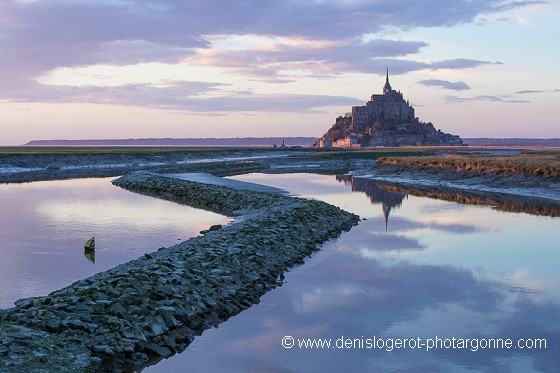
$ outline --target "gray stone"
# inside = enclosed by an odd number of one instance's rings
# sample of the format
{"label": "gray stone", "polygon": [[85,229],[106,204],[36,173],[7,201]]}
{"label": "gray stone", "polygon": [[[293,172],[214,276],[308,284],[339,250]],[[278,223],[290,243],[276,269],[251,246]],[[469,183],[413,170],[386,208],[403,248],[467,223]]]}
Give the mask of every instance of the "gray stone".
{"label": "gray stone", "polygon": [[140,352],[134,352],[131,357],[132,360],[137,363],[138,366],[140,366],[148,362],[149,358],[148,358],[147,354]]}
{"label": "gray stone", "polygon": [[95,353],[104,355],[113,356],[115,355],[115,353],[111,346],[105,345],[97,345],[92,348]]}
{"label": "gray stone", "polygon": [[152,324],[151,327],[151,331],[156,335],[160,335],[164,334],[167,329],[166,327],[165,329],[162,325],[158,324]]}
{"label": "gray stone", "polygon": [[53,317],[47,322],[46,327],[47,331],[50,332],[56,333],[60,331],[61,329],[61,322],[60,318],[57,317]]}
{"label": "gray stone", "polygon": [[152,343],[147,343],[144,348],[151,353],[161,357],[166,358],[172,355],[173,353],[169,348]]}
{"label": "gray stone", "polygon": [[125,315],[127,311],[125,307],[122,304],[118,303],[114,303],[109,309],[115,314],[120,317],[124,316]]}
{"label": "gray stone", "polygon": [[61,323],[64,328],[66,329],[66,328],[78,330],[88,330],[88,324],[83,322],[79,320],[63,320]]}
{"label": "gray stone", "polygon": [[32,306],[34,302],[35,298],[23,298],[16,300],[14,303],[16,307],[22,308],[26,308]]}
{"label": "gray stone", "polygon": [[159,314],[163,319],[165,323],[168,328],[174,328],[179,325],[179,322],[174,318],[173,313],[169,311],[162,308],[158,311]]}

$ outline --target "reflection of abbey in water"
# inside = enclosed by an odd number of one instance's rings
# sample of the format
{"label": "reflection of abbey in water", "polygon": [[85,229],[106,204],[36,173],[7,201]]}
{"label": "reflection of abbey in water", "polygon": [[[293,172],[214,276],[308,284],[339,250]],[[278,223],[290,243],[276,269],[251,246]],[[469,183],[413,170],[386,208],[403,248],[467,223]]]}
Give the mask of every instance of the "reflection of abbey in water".
{"label": "reflection of abbey in water", "polygon": [[363,192],[369,197],[372,204],[381,203],[385,219],[386,230],[387,231],[389,215],[392,208],[400,207],[404,199],[407,195],[402,193],[387,190],[380,187],[372,180],[360,178],[355,178],[352,176],[343,175],[339,176],[336,176],[336,180],[352,187],[352,191]]}

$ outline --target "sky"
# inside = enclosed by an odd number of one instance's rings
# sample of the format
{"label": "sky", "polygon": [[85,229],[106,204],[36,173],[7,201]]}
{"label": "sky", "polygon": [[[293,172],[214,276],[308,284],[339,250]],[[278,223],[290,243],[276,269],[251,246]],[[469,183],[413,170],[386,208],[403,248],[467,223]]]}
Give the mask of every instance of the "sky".
{"label": "sky", "polygon": [[336,117],[350,111],[353,105],[363,105],[373,93],[381,93],[388,67],[392,89],[400,90],[415,108],[417,117],[445,131],[465,137],[521,137],[544,138],[559,137],[560,97],[560,51],[556,39],[560,32],[560,5],[556,0],[219,0],[1,0],[0,5],[0,145],[19,145],[35,139],[83,139],[161,137],[213,137],[322,136],[334,122]]}

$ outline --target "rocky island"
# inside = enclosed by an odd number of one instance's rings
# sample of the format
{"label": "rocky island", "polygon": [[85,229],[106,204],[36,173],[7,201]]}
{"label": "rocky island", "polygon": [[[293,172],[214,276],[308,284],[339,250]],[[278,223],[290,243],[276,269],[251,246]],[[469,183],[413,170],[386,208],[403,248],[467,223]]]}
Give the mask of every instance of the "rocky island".
{"label": "rocky island", "polygon": [[365,106],[353,106],[351,112],[337,118],[335,124],[312,146],[318,148],[356,148],[378,146],[396,147],[401,146],[460,146],[464,144],[460,136],[445,133],[435,127],[431,122],[425,123],[415,116],[415,110],[399,91],[393,90],[389,82],[389,75],[388,70],[382,94],[372,94],[370,99]]}

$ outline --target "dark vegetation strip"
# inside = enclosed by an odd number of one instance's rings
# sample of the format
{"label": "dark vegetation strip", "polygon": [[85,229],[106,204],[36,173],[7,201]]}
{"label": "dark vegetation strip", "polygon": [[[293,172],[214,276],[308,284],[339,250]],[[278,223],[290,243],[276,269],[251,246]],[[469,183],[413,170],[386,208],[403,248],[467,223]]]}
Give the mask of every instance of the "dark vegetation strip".
{"label": "dark vegetation strip", "polygon": [[378,159],[379,164],[426,169],[434,168],[437,169],[448,169],[458,171],[469,171],[477,173],[504,173],[560,179],[560,153],[552,154],[545,153],[541,154],[526,153],[521,155],[502,156],[474,155],[457,155],[409,157],[384,157]]}
{"label": "dark vegetation strip", "polygon": [[[39,371],[53,369],[57,371],[131,371],[184,350],[196,336],[256,303],[265,292],[281,284],[284,272],[318,249],[318,245],[349,229],[358,222],[359,217],[324,202],[234,189],[169,178],[145,172],[137,172],[116,180],[114,184],[126,189],[234,216],[247,213],[246,218],[236,223],[150,254],[73,284],[46,296],[18,300],[15,308],[0,311],[0,330],[10,331],[0,335],[0,347],[17,340],[14,348],[0,348],[0,372],[24,371],[30,360]],[[83,352],[69,352],[79,347],[85,350],[89,356],[83,356]],[[62,363],[58,357],[75,355],[81,358],[68,358]]]}

